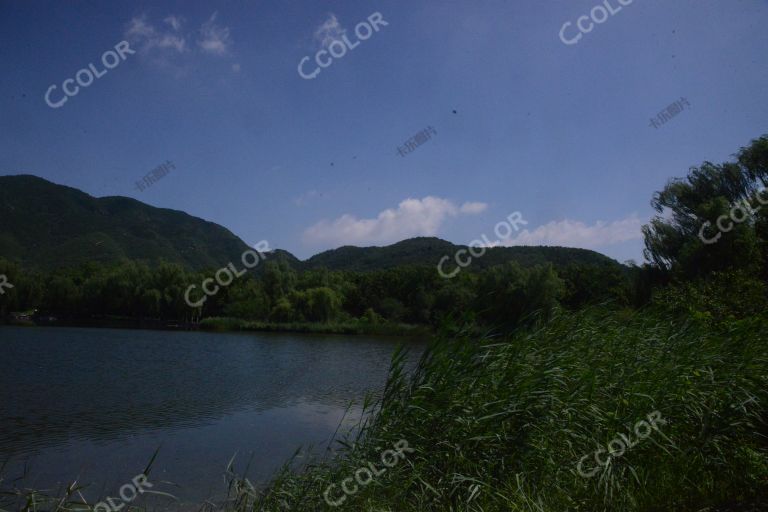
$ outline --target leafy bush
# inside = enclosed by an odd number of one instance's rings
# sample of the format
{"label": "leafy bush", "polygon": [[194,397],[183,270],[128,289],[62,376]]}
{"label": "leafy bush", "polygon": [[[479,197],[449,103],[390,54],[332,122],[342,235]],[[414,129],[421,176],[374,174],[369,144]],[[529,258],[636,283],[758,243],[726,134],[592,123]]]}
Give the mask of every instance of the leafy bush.
{"label": "leafy bush", "polygon": [[673,312],[711,321],[735,320],[763,314],[768,310],[768,289],[764,283],[747,272],[733,270],[725,272],[715,272],[705,278],[688,282],[677,282],[665,288],[658,290],[654,298],[656,304]]}

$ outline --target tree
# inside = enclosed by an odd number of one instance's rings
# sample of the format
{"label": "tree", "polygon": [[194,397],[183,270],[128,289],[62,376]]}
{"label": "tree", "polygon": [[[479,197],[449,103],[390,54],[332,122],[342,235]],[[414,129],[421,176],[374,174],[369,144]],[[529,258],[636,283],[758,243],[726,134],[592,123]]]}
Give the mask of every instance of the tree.
{"label": "tree", "polygon": [[267,320],[270,311],[269,304],[269,298],[264,290],[261,282],[254,279],[249,278],[236,281],[227,289],[227,303],[224,307],[223,311],[225,316],[229,316],[251,320]]}
{"label": "tree", "polygon": [[304,294],[304,301],[300,309],[307,321],[322,322],[327,322],[335,318],[340,312],[341,301],[339,297],[331,288],[325,287],[318,287],[307,290]]}
{"label": "tree", "polygon": [[292,322],[297,320],[297,315],[291,303],[287,298],[283,297],[277,301],[277,302],[270,312],[270,320],[276,322]]}
{"label": "tree", "polygon": [[509,262],[503,265],[494,266],[482,273],[478,281],[477,299],[475,307],[480,317],[490,324],[500,327],[514,327],[530,314],[539,312],[547,314],[557,305],[565,290],[564,284],[550,265],[541,266],[525,269],[515,262]]}
{"label": "tree", "polygon": [[274,303],[284,297],[294,290],[296,286],[297,278],[296,271],[291,268],[284,260],[278,262],[272,261],[266,262],[262,277],[265,289],[270,299]]}
{"label": "tree", "polygon": [[[755,270],[765,259],[760,254],[760,248],[764,247],[754,226],[761,221],[756,209],[761,206],[761,198],[768,199],[765,195],[757,196],[768,177],[768,136],[763,136],[738,152],[736,161],[718,165],[708,162],[691,169],[685,179],[672,179],[662,191],[656,193],[651,204],[659,214],[647,225],[643,227],[646,257],[658,267],[674,274],[689,277],[702,276],[714,271],[733,269]],[[718,220],[724,217],[727,222],[720,220],[720,226],[734,226],[726,231],[718,226]],[[739,222],[730,222],[729,218],[744,219]]]}

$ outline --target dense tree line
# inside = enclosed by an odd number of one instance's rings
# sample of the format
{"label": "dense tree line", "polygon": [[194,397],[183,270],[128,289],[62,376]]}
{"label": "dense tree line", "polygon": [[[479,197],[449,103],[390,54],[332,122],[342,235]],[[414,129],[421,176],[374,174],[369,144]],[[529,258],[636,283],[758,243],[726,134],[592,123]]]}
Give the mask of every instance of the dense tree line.
{"label": "dense tree line", "polygon": [[357,319],[369,322],[392,322],[412,324],[437,325],[445,318],[470,316],[484,323],[510,326],[532,312],[559,304],[574,307],[609,299],[627,302],[632,294],[630,276],[618,265],[611,267],[576,264],[555,270],[552,266],[523,267],[511,261],[477,272],[463,272],[452,279],[441,278],[433,266],[416,265],[366,272],[334,271],[315,269],[298,272],[283,260],[270,261],[268,255],[264,267],[241,276],[209,298],[197,309],[185,303],[184,294],[189,286],[211,276],[212,272],[191,272],[176,264],[162,263],[156,266],[130,261],[117,265],[90,263],[49,273],[27,270],[0,258],[0,271],[15,286],[0,297],[0,313],[37,309],[39,314],[71,319],[96,318],[114,316],[180,321],[219,316],[274,322],[327,322]]}

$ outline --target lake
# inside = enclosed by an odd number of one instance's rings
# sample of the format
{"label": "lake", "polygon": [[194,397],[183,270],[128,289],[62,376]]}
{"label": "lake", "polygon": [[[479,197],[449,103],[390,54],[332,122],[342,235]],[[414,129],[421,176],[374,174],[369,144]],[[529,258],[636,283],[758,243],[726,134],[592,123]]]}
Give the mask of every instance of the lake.
{"label": "lake", "polygon": [[170,481],[155,488],[175,495],[183,503],[199,503],[208,498],[220,498],[224,490],[224,469],[236,453],[236,469],[242,474],[250,460],[248,479],[255,484],[266,482],[300,447],[314,446],[316,454],[322,454],[340,423],[342,432],[350,430],[360,417],[360,405],[366,391],[381,392],[386,381],[391,356],[399,343],[406,342],[411,348],[411,361],[416,359],[425,346],[423,342],[383,337],[264,333],[216,333],[103,329],[0,327],[0,464],[10,461],[3,472],[6,482],[24,474],[22,486],[45,490],[75,480],[91,484],[85,495],[90,498],[112,492],[141,472],[157,448],[161,449],[150,474],[149,482]]}

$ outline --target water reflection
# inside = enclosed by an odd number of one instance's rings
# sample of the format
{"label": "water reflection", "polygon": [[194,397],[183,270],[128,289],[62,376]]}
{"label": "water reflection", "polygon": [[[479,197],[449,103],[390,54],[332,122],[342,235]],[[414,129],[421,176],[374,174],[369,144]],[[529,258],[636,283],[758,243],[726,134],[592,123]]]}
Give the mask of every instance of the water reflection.
{"label": "water reflection", "polygon": [[[282,334],[223,334],[92,329],[29,329],[2,327],[0,337],[0,459],[13,461],[6,473],[21,471],[21,463],[28,461],[33,465],[27,486],[44,487],[67,482],[77,476],[107,490],[124,483],[143,468],[157,446],[162,446],[154,477],[177,482],[183,487],[176,493],[187,499],[205,499],[220,487],[222,470],[233,453],[254,454],[250,477],[257,482],[266,479],[301,445],[324,446],[338,425],[350,400],[360,402],[366,390],[381,390],[397,340],[383,338]],[[347,424],[355,421],[360,409],[353,408]]]}

